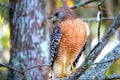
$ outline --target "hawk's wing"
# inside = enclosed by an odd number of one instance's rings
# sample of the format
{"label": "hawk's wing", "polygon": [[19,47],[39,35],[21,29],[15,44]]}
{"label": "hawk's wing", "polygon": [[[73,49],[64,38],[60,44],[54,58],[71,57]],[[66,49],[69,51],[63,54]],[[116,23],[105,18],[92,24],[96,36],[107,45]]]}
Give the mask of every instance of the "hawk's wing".
{"label": "hawk's wing", "polygon": [[51,38],[50,42],[51,40],[50,45],[50,66],[53,67],[54,63],[55,60],[59,49],[59,43],[61,39],[62,34],[61,33],[60,27],[59,26],[55,26],[55,29],[54,27],[53,32],[51,36]]}

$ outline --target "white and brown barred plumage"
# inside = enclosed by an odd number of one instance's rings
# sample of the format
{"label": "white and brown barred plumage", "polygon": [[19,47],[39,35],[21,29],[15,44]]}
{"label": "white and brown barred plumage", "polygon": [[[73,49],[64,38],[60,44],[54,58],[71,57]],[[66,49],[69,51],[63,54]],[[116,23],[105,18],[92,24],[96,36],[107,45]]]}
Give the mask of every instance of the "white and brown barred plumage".
{"label": "white and brown barred plumage", "polygon": [[61,32],[60,28],[61,27],[57,26],[53,29],[53,34],[52,32],[50,43],[51,41],[50,46],[50,54],[51,52],[50,57],[50,66],[53,67],[55,58],[56,58],[58,51],[59,47],[59,43],[62,35]]}

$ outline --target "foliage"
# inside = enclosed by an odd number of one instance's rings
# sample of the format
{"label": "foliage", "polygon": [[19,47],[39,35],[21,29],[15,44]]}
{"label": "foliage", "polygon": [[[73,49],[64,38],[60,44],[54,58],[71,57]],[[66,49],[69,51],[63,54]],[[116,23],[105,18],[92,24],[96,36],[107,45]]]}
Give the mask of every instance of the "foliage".
{"label": "foliage", "polygon": [[114,73],[119,74],[120,74],[120,70],[119,72],[120,68],[120,59],[119,59],[107,70],[106,75],[110,75]]}
{"label": "foliage", "polygon": [[[8,16],[9,12],[9,9],[5,7],[1,6],[0,7],[0,50],[3,51],[4,49],[8,49],[10,45],[9,46],[10,38],[10,29],[8,28],[9,26],[9,14]],[[9,3],[9,0],[0,0],[0,2],[4,3],[5,4]]]}

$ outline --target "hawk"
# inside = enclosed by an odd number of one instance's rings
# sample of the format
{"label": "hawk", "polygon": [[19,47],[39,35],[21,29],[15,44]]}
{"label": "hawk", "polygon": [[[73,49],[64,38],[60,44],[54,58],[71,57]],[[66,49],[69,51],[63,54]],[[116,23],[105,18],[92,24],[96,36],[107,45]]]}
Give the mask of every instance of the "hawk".
{"label": "hawk", "polygon": [[71,9],[67,7],[61,7],[56,10],[55,11],[49,18],[52,22],[53,22],[54,26],[53,32],[51,36],[50,49],[50,64],[52,71],[56,77],[61,78],[66,77],[75,71],[74,64],[75,66],[75,61],[77,61],[79,55],[79,58],[81,54],[80,51],[82,50],[85,43],[86,42],[87,32],[86,26],[84,24],[77,16],[72,9]]}

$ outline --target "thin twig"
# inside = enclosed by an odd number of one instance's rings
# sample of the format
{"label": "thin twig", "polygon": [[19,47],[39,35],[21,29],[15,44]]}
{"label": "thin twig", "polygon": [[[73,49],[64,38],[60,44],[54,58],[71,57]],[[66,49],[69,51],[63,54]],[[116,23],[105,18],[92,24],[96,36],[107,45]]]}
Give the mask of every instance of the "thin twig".
{"label": "thin twig", "polygon": [[[86,5],[81,8],[93,8],[98,10],[98,6]],[[107,12],[107,9],[106,8],[102,8],[101,6],[101,10]]]}
{"label": "thin twig", "polygon": [[[89,18],[87,19],[80,19],[85,22],[95,21],[97,19],[95,18]],[[116,18],[114,17],[103,17],[100,19],[105,20],[114,20]]]}
{"label": "thin twig", "polygon": [[22,72],[22,71],[14,69],[14,68],[2,63],[0,63],[1,68],[2,67],[5,67],[9,69],[17,72],[23,75],[25,74]]}
{"label": "thin twig", "polygon": [[98,6],[101,6],[104,2],[106,0],[102,0],[102,1],[98,3]]}
{"label": "thin twig", "polygon": [[94,63],[92,64],[95,65],[106,63],[111,62],[114,60],[112,59],[110,60],[102,62]]}
{"label": "thin twig", "polygon": [[102,22],[102,18],[101,20],[102,16],[102,13],[101,6],[105,0],[102,0],[102,1],[98,3],[98,9],[97,20],[95,20],[99,22],[98,25],[98,42],[100,42],[100,29]]}
{"label": "thin twig", "polygon": [[98,42],[100,42],[100,29],[102,21],[100,16],[100,20],[98,24]]}
{"label": "thin twig", "polygon": [[51,65],[47,64],[41,64],[43,65],[39,65],[33,66],[23,71],[24,73],[32,69],[40,67],[47,66],[49,67]]}
{"label": "thin twig", "polygon": [[17,72],[23,75],[25,75],[26,72],[32,69],[40,67],[47,66],[49,67],[50,65],[49,64],[45,64],[33,66],[29,68],[25,69],[27,70],[22,71],[14,69],[14,68],[2,63],[0,63],[1,68],[2,67],[5,67],[9,69]]}
{"label": "thin twig", "polygon": [[82,2],[81,2],[77,4],[74,6],[73,6],[69,8],[74,9],[88,4],[94,2],[99,1],[97,0],[88,0],[90,1]]}

